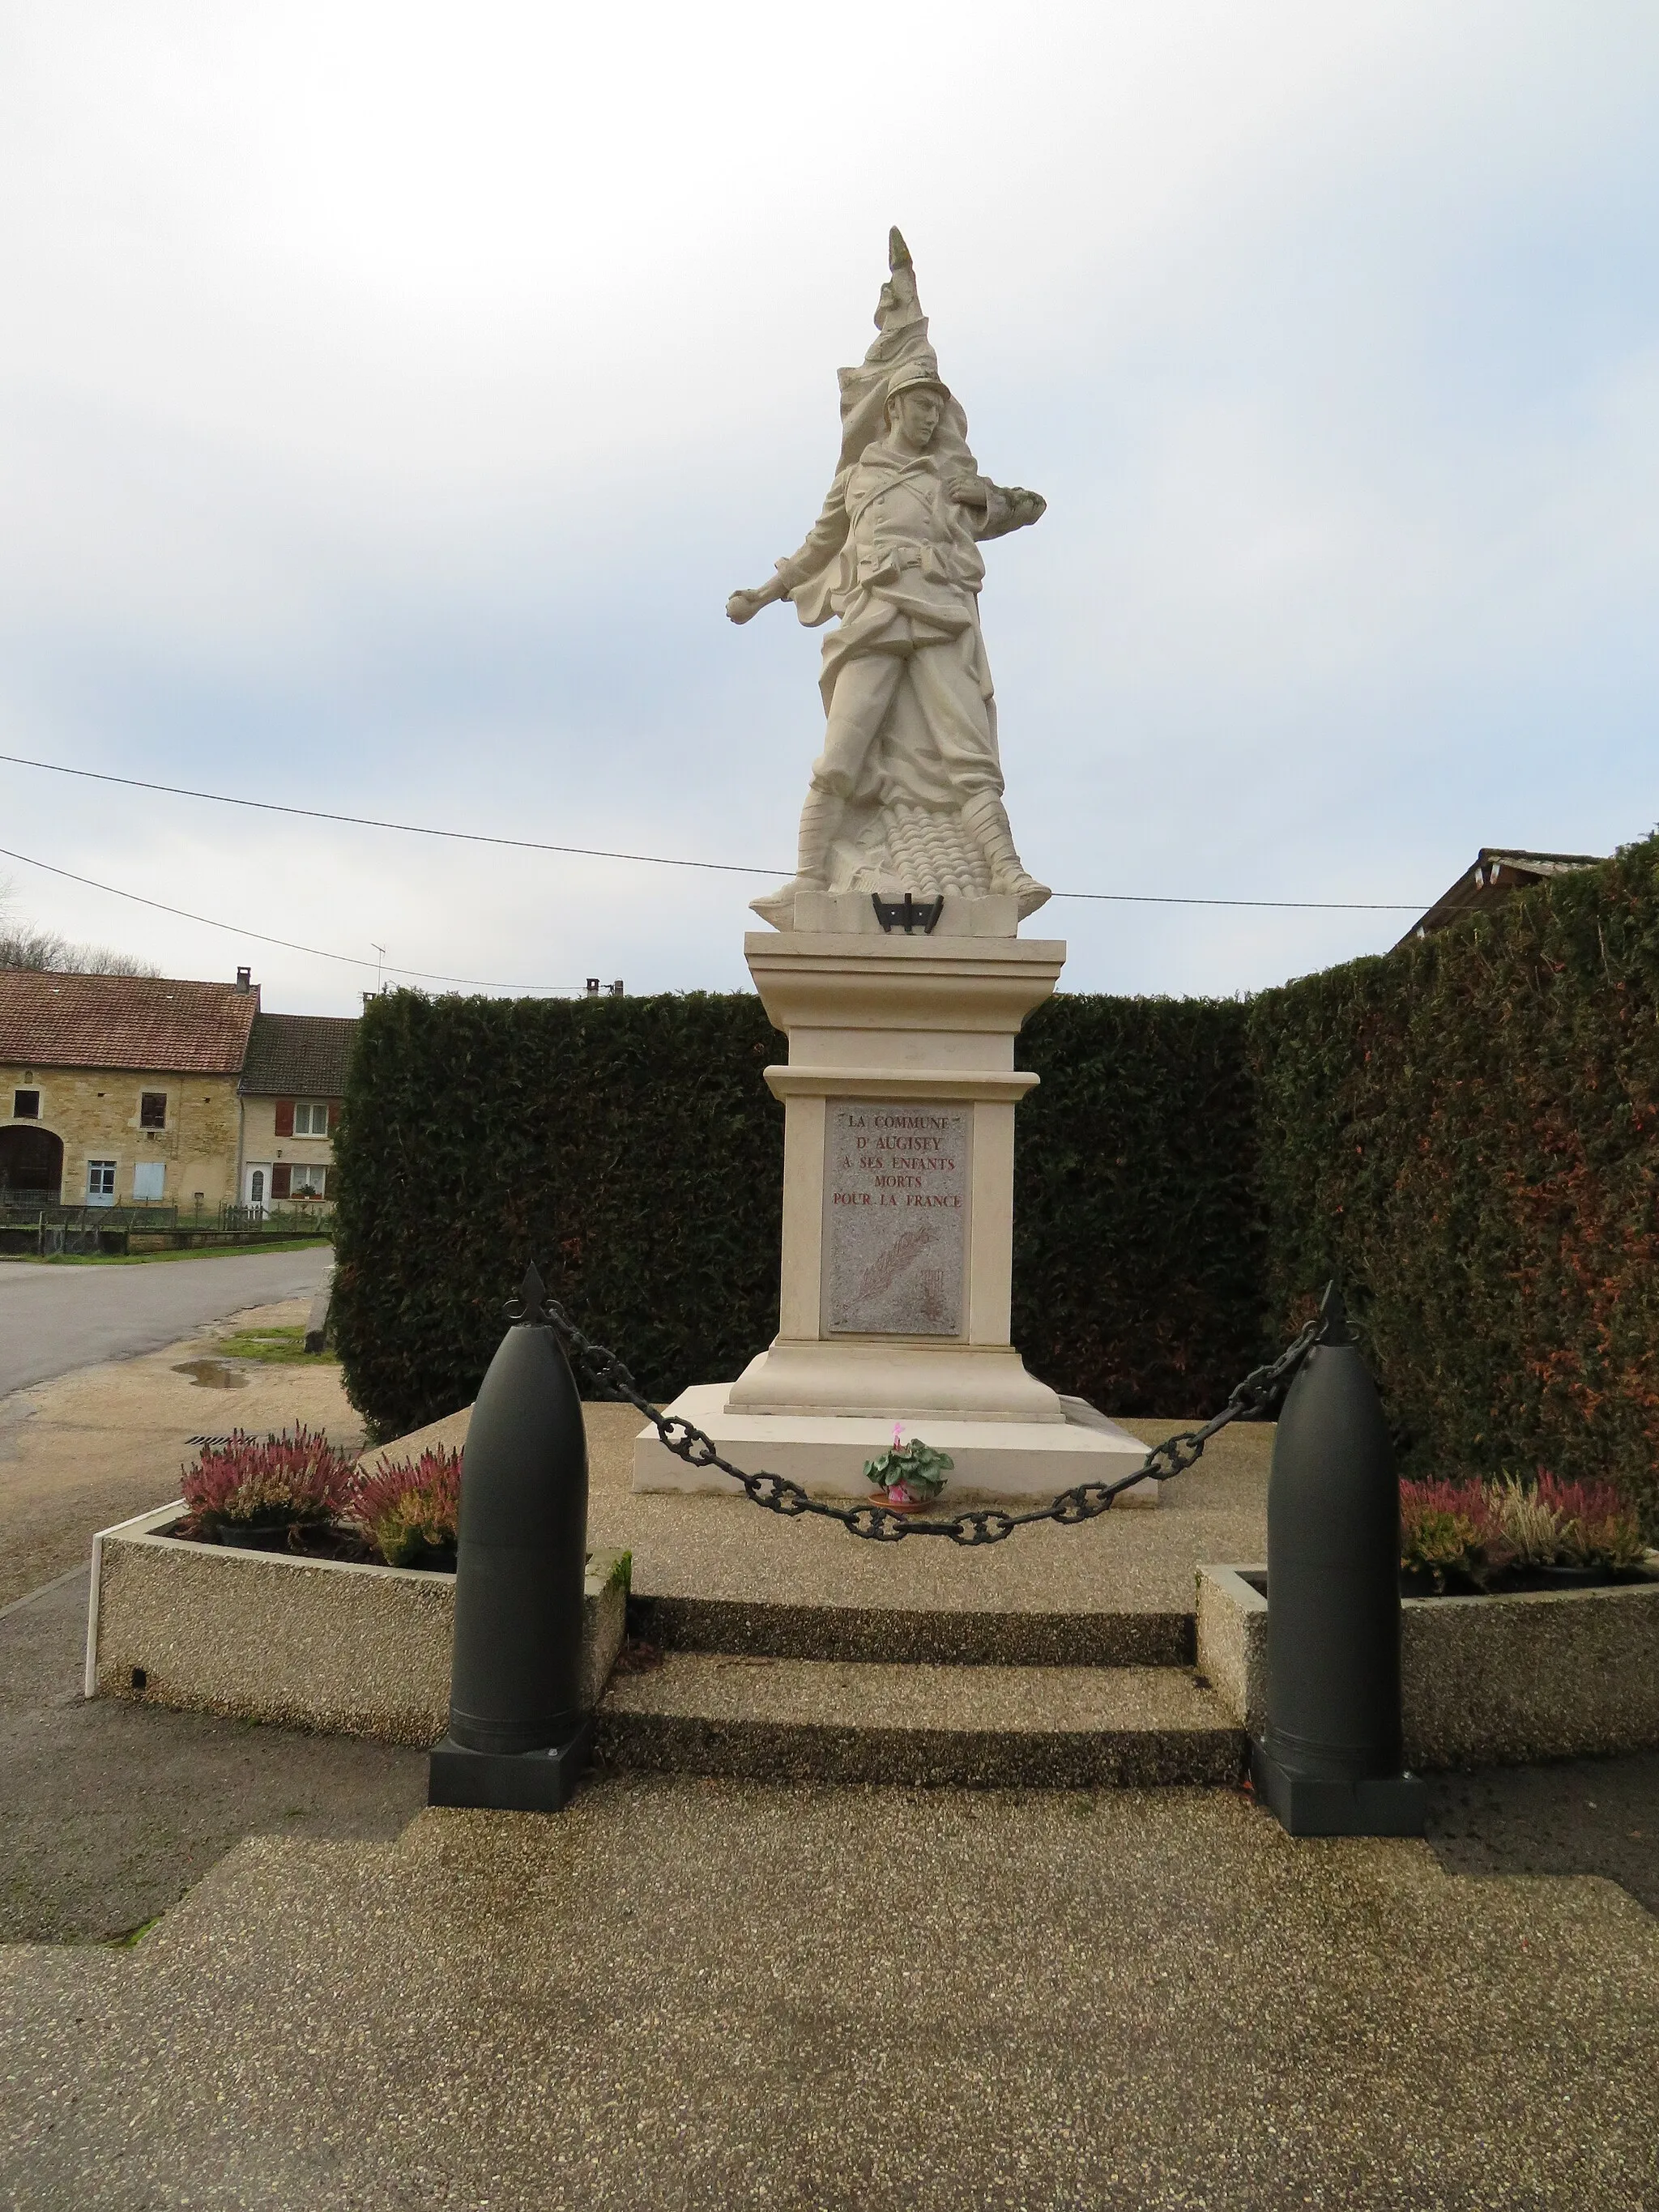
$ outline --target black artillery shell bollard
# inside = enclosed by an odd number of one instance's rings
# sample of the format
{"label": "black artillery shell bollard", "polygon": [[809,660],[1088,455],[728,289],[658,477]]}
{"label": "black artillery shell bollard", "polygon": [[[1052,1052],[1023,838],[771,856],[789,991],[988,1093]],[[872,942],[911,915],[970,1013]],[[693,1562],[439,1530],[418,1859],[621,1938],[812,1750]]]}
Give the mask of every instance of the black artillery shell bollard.
{"label": "black artillery shell bollard", "polygon": [[594,1724],[581,1705],[587,1490],[586,1434],[579,1395],[562,1347],[542,1315],[543,1285],[532,1267],[521,1291],[521,1310],[495,1353],[479,1392],[463,1453],[449,1729],[430,1755],[428,1801],[432,1805],[555,1812],[566,1805],[586,1759]]}
{"label": "black artillery shell bollard", "polygon": [[1267,1589],[1268,1683],[1265,1741],[1251,1752],[1255,1790],[1291,1835],[1299,1836],[1421,1836],[1427,1797],[1423,1782],[1402,1771],[1399,1490],[1393,1452],[1376,1389],[1348,1330],[1341,1297],[1333,1283],[1322,1303],[1324,1328],[1294,1378],[1278,1423],[1269,1485]]}

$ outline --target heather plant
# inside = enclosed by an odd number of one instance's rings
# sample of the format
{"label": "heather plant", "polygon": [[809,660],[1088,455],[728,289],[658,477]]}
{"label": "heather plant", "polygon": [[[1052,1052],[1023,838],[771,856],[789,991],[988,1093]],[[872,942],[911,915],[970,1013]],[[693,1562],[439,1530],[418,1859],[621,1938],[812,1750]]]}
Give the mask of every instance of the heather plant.
{"label": "heather plant", "polygon": [[365,1534],[388,1565],[400,1567],[453,1568],[458,1536],[461,1472],[461,1453],[447,1447],[427,1448],[415,1462],[400,1462],[359,1477],[349,1498],[349,1517]]}
{"label": "heather plant", "polygon": [[185,1469],[181,1492],[188,1510],[187,1534],[222,1540],[234,1535],[294,1535],[301,1529],[325,1528],[336,1521],[344,1508],[350,1483],[352,1462],[321,1435],[301,1426],[291,1434],[264,1441],[236,1431],[225,1443],[204,1446],[195,1467]]}
{"label": "heather plant", "polygon": [[1481,1588],[1505,1570],[1536,1572],[1566,1567],[1614,1573],[1637,1567],[1644,1559],[1644,1541],[1638,1513],[1607,1482],[1560,1480],[1541,1470],[1534,1484],[1510,1474],[1486,1485],[1475,1480],[1401,1482],[1401,1568],[1428,1577],[1437,1592],[1453,1577]]}
{"label": "heather plant", "polygon": [[1428,1577],[1437,1592],[1454,1577],[1481,1588],[1510,1560],[1504,1533],[1483,1486],[1476,1482],[1407,1480],[1401,1482],[1401,1564],[1403,1571]]}
{"label": "heather plant", "polygon": [[1498,1482],[1487,1486],[1486,1493],[1491,1510],[1511,1551],[1513,1565],[1518,1569],[1534,1571],[1556,1565],[1562,1553],[1562,1529],[1559,1514],[1536,1487],[1526,1485],[1513,1474],[1506,1474]]}
{"label": "heather plant", "polygon": [[1638,1565],[1644,1557],[1645,1546],[1638,1511],[1623,1502],[1612,1484],[1592,1480],[1565,1480],[1540,1470],[1536,1492],[1540,1504],[1553,1513],[1558,1523],[1558,1563],[1577,1567],[1621,1571]]}

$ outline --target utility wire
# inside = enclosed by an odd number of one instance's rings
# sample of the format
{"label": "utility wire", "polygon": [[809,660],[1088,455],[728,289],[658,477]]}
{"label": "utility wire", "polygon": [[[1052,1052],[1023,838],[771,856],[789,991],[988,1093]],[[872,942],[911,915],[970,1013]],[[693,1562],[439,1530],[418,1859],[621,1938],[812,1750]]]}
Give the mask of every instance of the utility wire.
{"label": "utility wire", "polygon": [[751,875],[769,875],[788,872],[704,860],[605,850],[399,822],[218,793],[48,763],[0,753],[0,762],[134,788],[279,814],[386,830],[441,839],[527,850]]}
{"label": "utility wire", "polygon": [[[371,817],[204,791],[0,753],[0,763],[220,805],[447,840],[524,850],[754,876],[787,876],[792,870],[574,846]],[[1232,898],[1194,896],[1058,891],[1052,897],[1092,902],[1294,910],[1422,912],[1429,902],[1402,902]]]}
{"label": "utility wire", "polygon": [[[312,947],[185,910],[64,869],[2,847],[0,856],[196,924],[212,927],[240,937],[363,969],[377,967],[380,964],[322,948]],[[419,980],[462,984],[484,989],[556,994],[568,992],[581,995],[580,987],[496,983],[386,964],[386,973],[414,977]]]}

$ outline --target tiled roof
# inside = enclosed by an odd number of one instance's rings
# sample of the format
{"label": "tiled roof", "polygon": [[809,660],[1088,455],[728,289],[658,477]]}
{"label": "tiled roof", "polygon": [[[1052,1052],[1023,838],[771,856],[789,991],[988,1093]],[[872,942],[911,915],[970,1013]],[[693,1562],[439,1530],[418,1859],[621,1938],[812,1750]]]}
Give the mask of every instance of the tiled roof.
{"label": "tiled roof", "polygon": [[1462,916],[1498,905],[1514,892],[1553,877],[1601,865],[1604,856],[1539,853],[1519,849],[1481,848],[1470,868],[1438,899],[1399,942],[1401,946],[1435,933]]}
{"label": "tiled roof", "polygon": [[240,991],[232,984],[143,977],[89,975],[0,969],[0,1061],[27,1066],[231,1074],[240,1071],[258,1003],[258,988]]}
{"label": "tiled roof", "polygon": [[261,1013],[255,1021],[240,1088],[244,1094],[336,1098],[342,1097],[358,1024],[356,1018]]}

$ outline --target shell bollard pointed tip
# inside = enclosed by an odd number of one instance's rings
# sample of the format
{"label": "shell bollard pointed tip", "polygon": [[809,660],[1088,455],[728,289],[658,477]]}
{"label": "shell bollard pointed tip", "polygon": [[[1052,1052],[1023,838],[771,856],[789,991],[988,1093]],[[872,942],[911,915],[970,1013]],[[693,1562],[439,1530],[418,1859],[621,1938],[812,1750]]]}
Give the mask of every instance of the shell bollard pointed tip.
{"label": "shell bollard pointed tip", "polygon": [[504,1310],[514,1324],[535,1326],[545,1324],[545,1286],[532,1261],[528,1266],[516,1297],[505,1302]]}
{"label": "shell bollard pointed tip", "polygon": [[1318,1340],[1322,1344],[1334,1346],[1352,1344],[1354,1340],[1348,1323],[1345,1301],[1334,1277],[1328,1283],[1321,1300],[1319,1310],[1323,1323]]}

